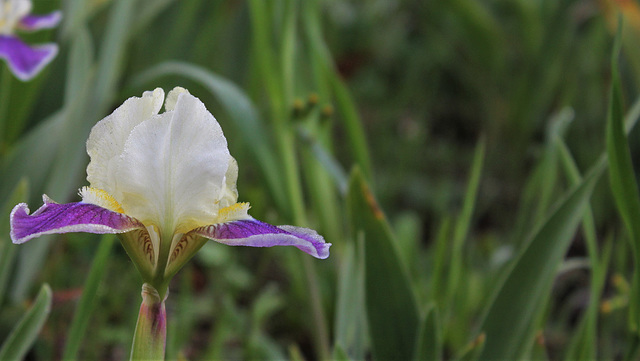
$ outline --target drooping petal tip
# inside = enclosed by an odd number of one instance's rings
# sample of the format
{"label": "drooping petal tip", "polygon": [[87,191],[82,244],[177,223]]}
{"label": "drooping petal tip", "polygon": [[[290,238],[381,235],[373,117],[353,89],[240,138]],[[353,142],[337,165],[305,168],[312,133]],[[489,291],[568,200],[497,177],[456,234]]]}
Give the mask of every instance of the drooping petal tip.
{"label": "drooping petal tip", "polygon": [[15,36],[5,35],[0,35],[0,58],[5,59],[10,69],[16,77],[23,81],[28,81],[34,77],[49,63],[54,59],[58,52],[58,45],[53,43],[31,47]]}
{"label": "drooping petal tip", "polygon": [[48,14],[40,15],[28,15],[23,17],[18,24],[18,27],[23,30],[32,31],[43,29],[48,29],[56,27],[62,19],[62,11],[55,11]]}
{"label": "drooping petal tip", "polygon": [[323,237],[313,230],[306,228],[291,226],[275,226],[250,218],[251,219],[241,220],[201,227],[192,231],[199,235],[227,245],[236,246],[264,247],[281,246],[293,246],[314,257],[321,259],[326,259],[329,255],[329,249],[332,243],[326,243]]}
{"label": "drooping petal tip", "polygon": [[78,202],[74,203],[60,204],[53,202],[48,196],[43,195],[43,205],[31,215],[27,203],[21,203],[15,206],[10,215],[10,236],[14,244],[20,244],[45,234],[55,234],[75,232],[84,232],[100,234],[113,233],[122,233],[145,227],[135,219],[119,213],[91,204]]}

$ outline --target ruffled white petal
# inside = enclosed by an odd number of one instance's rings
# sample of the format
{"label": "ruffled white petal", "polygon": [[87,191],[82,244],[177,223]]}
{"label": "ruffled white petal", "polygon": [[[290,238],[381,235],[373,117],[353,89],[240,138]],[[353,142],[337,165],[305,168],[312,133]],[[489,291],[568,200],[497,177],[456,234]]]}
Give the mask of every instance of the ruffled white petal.
{"label": "ruffled white petal", "polygon": [[19,20],[31,12],[32,4],[30,0],[12,0],[8,1],[0,1],[0,34],[11,34]]}
{"label": "ruffled white petal", "polygon": [[210,223],[217,213],[219,200],[225,184],[225,178],[231,158],[227,147],[227,143],[220,126],[201,101],[186,92],[182,92],[178,96],[174,110],[153,117],[141,123],[133,129],[125,144],[123,153],[117,167],[118,190],[123,197],[118,200],[127,214],[140,220],[145,224],[153,224],[164,230],[174,233],[185,233],[191,229]]}
{"label": "ruffled white petal", "polygon": [[109,194],[103,190],[89,187],[82,187],[79,191],[79,195],[82,197],[83,203],[87,203],[97,205],[115,212],[124,213],[124,211],[119,203]]}
{"label": "ruffled white petal", "polygon": [[181,87],[174,87],[167,95],[165,102],[165,111],[172,111],[175,109],[175,105],[177,101],[180,94],[185,93],[189,94],[188,90],[185,89]]}
{"label": "ruffled white petal", "polygon": [[218,207],[221,208],[229,207],[237,203],[238,195],[237,189],[238,167],[237,161],[230,155],[228,168],[225,175],[225,179],[224,186],[220,194],[220,197],[218,203]]}
{"label": "ruffled white petal", "polygon": [[117,200],[121,200],[121,194],[118,185],[119,180],[116,174],[117,164],[124,149],[125,143],[134,127],[158,113],[161,108],[164,98],[164,91],[159,88],[145,92],[142,97],[132,97],[128,99],[110,115],[103,119],[94,126],[87,141],[87,151],[91,159],[87,169],[87,179],[93,188],[101,189],[112,195]]}

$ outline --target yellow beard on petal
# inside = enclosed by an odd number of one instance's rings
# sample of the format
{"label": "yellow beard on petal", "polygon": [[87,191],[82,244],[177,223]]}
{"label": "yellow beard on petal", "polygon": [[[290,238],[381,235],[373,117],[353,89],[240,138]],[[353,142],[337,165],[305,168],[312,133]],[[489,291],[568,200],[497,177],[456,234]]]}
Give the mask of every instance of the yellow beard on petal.
{"label": "yellow beard on petal", "polygon": [[185,220],[178,225],[174,233],[181,233],[185,234],[196,228],[213,224],[219,224],[237,220],[246,219],[250,217],[247,212],[251,205],[247,202],[241,202],[219,209],[217,215],[211,221],[204,224],[197,222],[194,220]]}
{"label": "yellow beard on petal", "polygon": [[250,207],[249,203],[245,202],[237,203],[230,206],[223,208],[218,211],[218,215],[214,223],[223,223],[235,220],[244,219],[249,218],[247,212]]}
{"label": "yellow beard on petal", "polygon": [[88,187],[84,186],[79,192],[79,193],[82,198],[84,203],[88,203],[96,205],[119,213],[125,213],[122,207],[110,194],[103,190],[95,188]]}

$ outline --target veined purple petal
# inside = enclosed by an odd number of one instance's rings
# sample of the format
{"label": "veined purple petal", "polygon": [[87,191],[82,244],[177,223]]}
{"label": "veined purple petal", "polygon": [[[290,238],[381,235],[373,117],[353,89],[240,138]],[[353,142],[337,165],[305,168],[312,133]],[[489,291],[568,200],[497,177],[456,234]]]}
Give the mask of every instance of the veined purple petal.
{"label": "veined purple petal", "polygon": [[275,226],[250,218],[250,219],[234,221],[226,223],[206,226],[198,228],[190,232],[215,241],[225,244],[235,246],[267,247],[278,246],[293,246],[317,258],[324,259],[328,257],[331,244],[324,241],[323,237],[313,230],[301,227],[287,226]]}
{"label": "veined purple petal", "polygon": [[31,31],[53,28],[57,26],[62,18],[62,11],[55,11],[48,14],[40,15],[27,15],[21,19],[18,25],[20,29]]}
{"label": "veined purple petal", "polygon": [[44,234],[79,232],[84,232],[100,234],[113,233],[122,233],[144,227],[140,222],[133,218],[92,204],[78,202],[63,204],[56,203],[43,194],[44,205],[30,215],[28,206],[24,203],[16,205],[11,212],[10,219],[11,230],[10,235],[13,243],[19,244]]}
{"label": "veined purple petal", "polygon": [[7,35],[0,35],[0,57],[6,60],[9,67],[16,77],[24,81],[29,80],[39,73],[43,67],[53,60],[58,51],[58,46],[53,43],[32,47],[26,44],[16,37]]}

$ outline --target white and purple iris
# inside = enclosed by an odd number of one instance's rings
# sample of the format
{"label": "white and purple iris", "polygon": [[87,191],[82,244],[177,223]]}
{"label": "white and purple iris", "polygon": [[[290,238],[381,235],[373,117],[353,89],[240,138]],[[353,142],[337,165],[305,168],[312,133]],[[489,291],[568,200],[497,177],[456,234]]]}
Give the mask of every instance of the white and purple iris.
{"label": "white and purple iris", "polygon": [[5,59],[10,69],[16,77],[24,81],[29,80],[39,73],[56,55],[58,51],[58,45],[51,43],[32,47],[24,43],[20,38],[15,35],[16,30],[33,31],[56,27],[62,18],[61,12],[57,11],[44,15],[31,15],[32,4],[30,0],[0,0],[0,58]]}
{"label": "white and purple iris", "polygon": [[[55,203],[44,194],[44,205],[30,215],[27,204],[18,204],[11,213],[11,237],[14,243],[19,244],[44,234],[73,232],[116,233],[121,235],[122,244],[136,265],[144,280],[161,289],[166,287],[168,281],[207,240],[213,240],[227,245],[265,247],[290,245],[320,259],[328,258],[330,245],[314,230],[291,226],[274,226],[255,219],[248,215],[249,203],[237,203],[236,183],[238,174],[238,165],[230,154],[221,127],[202,102],[184,89],[176,87],[166,97],[162,89],[145,92],[141,98],[132,97],[93,127],[87,142],[87,151],[91,159],[87,169],[87,179],[91,185],[80,190],[81,202],[62,204]],[[158,114],[164,101],[165,112]]]}

